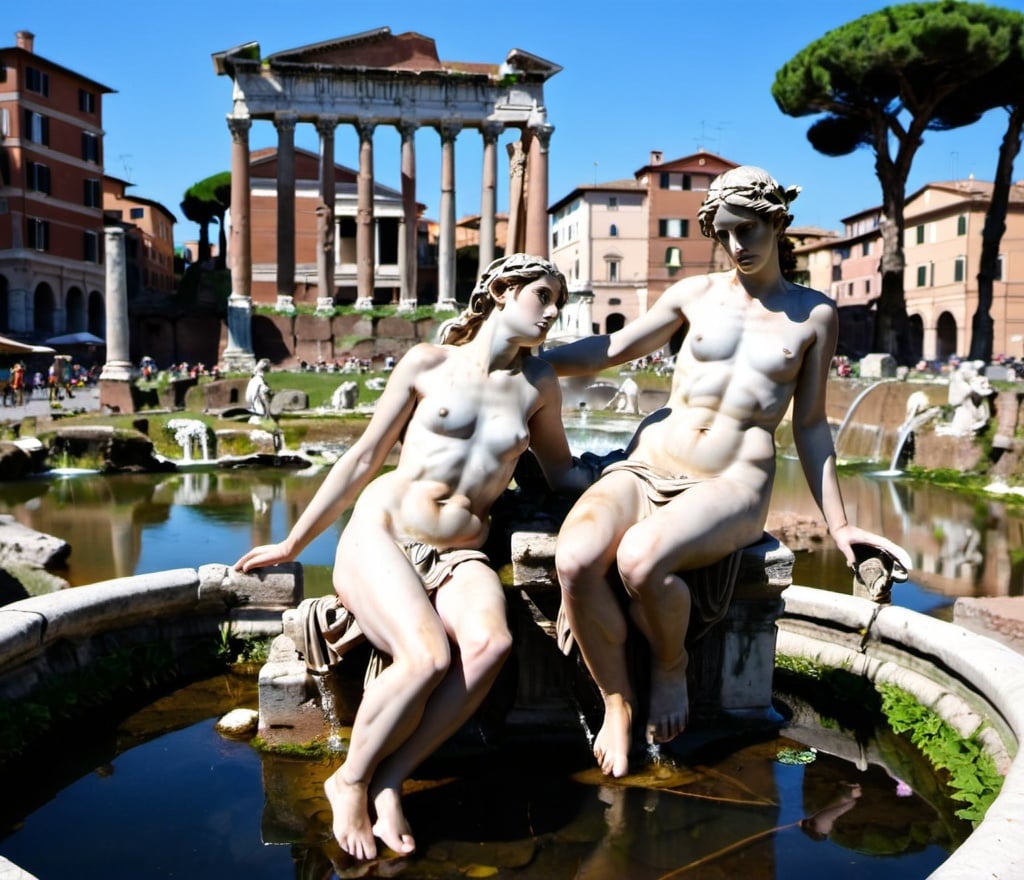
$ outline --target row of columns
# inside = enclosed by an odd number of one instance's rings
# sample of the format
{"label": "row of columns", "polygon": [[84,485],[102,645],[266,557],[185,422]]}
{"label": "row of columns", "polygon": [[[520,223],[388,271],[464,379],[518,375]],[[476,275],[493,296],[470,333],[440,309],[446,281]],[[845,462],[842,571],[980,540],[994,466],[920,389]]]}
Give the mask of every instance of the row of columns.
{"label": "row of columns", "polygon": [[[545,124],[531,127],[523,131],[523,145],[510,145],[510,199],[508,251],[523,250],[543,256],[548,256],[548,147],[553,127]],[[251,300],[252,266],[250,215],[249,131],[253,120],[248,116],[227,116],[231,139],[231,237],[232,305],[244,309],[243,300]],[[278,135],[277,220],[277,284],[279,294],[291,296],[295,280],[295,127],[299,120],[296,111],[282,111],[272,117]],[[357,285],[359,299],[372,300],[375,274],[374,235],[374,164],[372,137],[377,123],[368,119],[354,120],[359,137],[356,229]],[[438,124],[441,141],[441,181],[439,215],[438,305],[447,305],[455,300],[455,140],[463,126],[458,120]],[[401,190],[403,218],[399,231],[400,295],[404,304],[416,304],[417,236],[415,122],[400,122],[397,127],[401,136]],[[319,190],[326,221],[317,261],[319,295],[333,300],[335,261],[335,130],[340,121],[336,115],[320,115],[315,122],[320,141]],[[480,270],[494,260],[497,198],[497,141],[505,126],[501,122],[485,121],[480,128],[483,139],[483,170],[481,190]],[[236,340],[241,348],[248,349],[243,340]]]}

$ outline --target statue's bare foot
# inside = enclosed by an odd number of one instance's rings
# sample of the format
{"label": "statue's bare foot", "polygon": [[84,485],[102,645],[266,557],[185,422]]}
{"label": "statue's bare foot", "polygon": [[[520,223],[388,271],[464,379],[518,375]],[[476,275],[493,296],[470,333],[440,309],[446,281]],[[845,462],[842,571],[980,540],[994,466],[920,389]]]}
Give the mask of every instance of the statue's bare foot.
{"label": "statue's bare foot", "polygon": [[375,794],[374,803],[377,820],[373,826],[373,834],[393,851],[400,854],[409,854],[415,850],[415,841],[401,806],[400,790],[394,787],[385,787]]}
{"label": "statue's bare foot", "polygon": [[597,761],[603,773],[618,778],[625,776],[628,772],[628,761],[631,742],[632,708],[628,702],[617,697],[605,698],[605,711],[603,723],[595,739],[593,749]]}
{"label": "statue's bare foot", "polygon": [[348,783],[342,778],[340,769],[325,780],[325,793],[332,809],[333,817],[333,834],[341,849],[360,860],[376,858],[377,848],[367,808],[367,786],[363,783]]}
{"label": "statue's bare foot", "polygon": [[646,732],[647,742],[654,743],[668,742],[683,732],[688,722],[689,706],[686,671],[688,658],[684,653],[681,659],[669,667],[656,661],[652,663],[650,704]]}

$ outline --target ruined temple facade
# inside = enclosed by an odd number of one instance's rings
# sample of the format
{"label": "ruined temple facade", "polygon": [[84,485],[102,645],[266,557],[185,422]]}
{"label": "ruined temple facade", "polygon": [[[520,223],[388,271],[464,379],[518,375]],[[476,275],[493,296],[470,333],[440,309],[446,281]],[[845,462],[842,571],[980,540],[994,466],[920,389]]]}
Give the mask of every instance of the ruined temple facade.
{"label": "ruined temple facade", "polygon": [[[480,262],[484,264],[494,257],[498,138],[506,128],[518,129],[521,138],[508,146],[509,224],[508,247],[548,255],[548,148],[553,128],[548,122],[543,95],[543,84],[562,68],[516,48],[499,64],[439,60],[434,40],[416,33],[392,34],[389,28],[382,28],[263,56],[257,43],[244,44],[212,56],[217,74],[232,78],[233,106],[226,118],[231,135],[231,228],[228,246],[233,276],[227,359],[245,363],[252,350],[247,328],[253,278],[249,134],[254,120],[271,122],[278,132],[275,168],[277,222],[276,288],[283,307],[296,291],[296,126],[314,125],[319,137],[318,213],[321,220],[316,265],[319,302],[335,301],[339,288],[355,284],[358,302],[372,303],[376,286],[399,285],[402,306],[416,304],[416,249],[419,215],[414,134],[421,128],[435,129],[441,144],[437,303],[445,306],[455,300],[455,138],[465,129],[475,129],[482,140],[484,155],[481,185]],[[374,212],[374,130],[381,126],[393,126],[401,135],[401,209],[393,264],[381,264],[377,251],[378,228]],[[335,132],[339,125],[355,126],[359,144],[355,196],[350,205],[339,205],[335,157]],[[354,252],[339,255],[336,243],[350,235],[354,218]],[[342,217],[348,234],[339,236]]]}

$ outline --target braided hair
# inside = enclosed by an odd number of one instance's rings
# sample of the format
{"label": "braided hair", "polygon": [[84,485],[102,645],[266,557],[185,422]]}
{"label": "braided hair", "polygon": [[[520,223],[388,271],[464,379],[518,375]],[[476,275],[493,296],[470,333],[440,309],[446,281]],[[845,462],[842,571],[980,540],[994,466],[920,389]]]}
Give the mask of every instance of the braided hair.
{"label": "braided hair", "polygon": [[444,328],[441,340],[443,344],[459,345],[471,341],[495,306],[497,299],[508,291],[517,289],[542,277],[549,276],[558,282],[557,303],[559,308],[564,306],[568,298],[567,284],[563,275],[553,263],[540,257],[521,253],[515,253],[494,260],[482,274],[470,296],[468,307]]}
{"label": "braided hair", "polygon": [[766,216],[774,222],[780,236],[793,220],[793,216],[788,210],[789,205],[795,200],[800,191],[798,186],[784,188],[765,170],[755,166],[746,165],[731,169],[719,175],[711,183],[703,203],[698,212],[698,218],[702,235],[711,238],[715,237],[714,222],[718,209],[722,206],[741,207]]}

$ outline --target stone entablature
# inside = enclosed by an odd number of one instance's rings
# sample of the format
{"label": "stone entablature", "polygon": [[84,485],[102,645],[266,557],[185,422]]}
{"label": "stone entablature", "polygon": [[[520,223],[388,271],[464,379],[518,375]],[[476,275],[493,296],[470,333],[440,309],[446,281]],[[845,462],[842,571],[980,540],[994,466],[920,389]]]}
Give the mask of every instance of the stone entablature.
{"label": "stone entablature", "polygon": [[[276,253],[276,294],[285,301],[294,296],[296,281],[296,124],[314,124],[320,140],[320,165],[316,271],[318,300],[328,305],[338,296],[338,243],[335,129],[342,124],[354,125],[360,138],[356,191],[354,267],[356,302],[372,303],[375,288],[395,281],[404,307],[415,306],[419,206],[416,200],[415,131],[426,126],[437,130],[441,145],[437,307],[444,308],[455,302],[455,139],[464,128],[479,129],[485,155],[481,186],[480,271],[493,259],[495,253],[497,140],[504,128],[520,129],[522,139],[508,145],[510,203],[507,248],[548,256],[548,151],[552,130],[543,101],[543,83],[562,68],[516,48],[509,52],[502,64],[439,61],[433,40],[413,32],[394,36],[387,27],[371,31],[261,57],[259,44],[249,43],[213,55],[216,74],[230,76],[233,84],[232,112],[226,117],[232,138],[231,251],[232,281],[225,363],[251,354],[251,339],[246,336],[249,318],[244,306],[252,297],[253,273],[249,131],[254,120],[272,121],[278,133]],[[378,285],[377,272],[373,132],[380,125],[396,126],[401,134],[402,191],[396,276]],[[262,285],[270,283],[266,266],[259,273]],[[345,262],[353,269],[351,252]]]}

